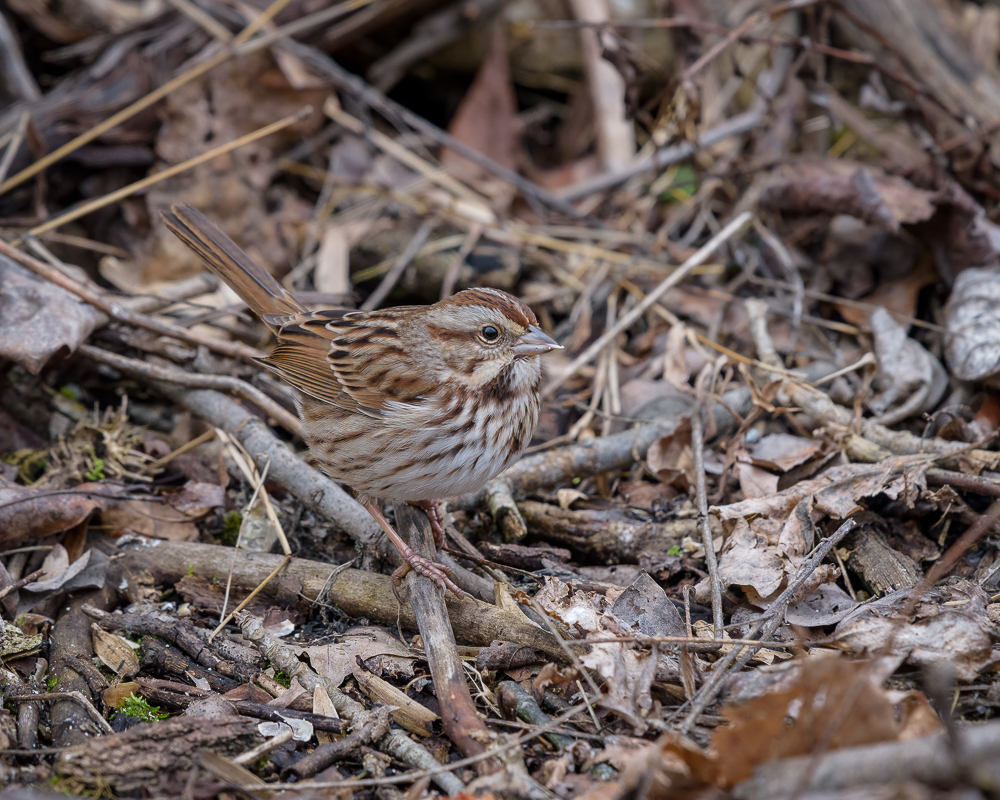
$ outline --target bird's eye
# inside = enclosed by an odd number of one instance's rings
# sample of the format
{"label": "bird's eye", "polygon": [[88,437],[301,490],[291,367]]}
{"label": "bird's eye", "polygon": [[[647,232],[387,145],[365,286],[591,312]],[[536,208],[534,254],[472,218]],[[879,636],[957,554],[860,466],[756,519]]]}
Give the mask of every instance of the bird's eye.
{"label": "bird's eye", "polygon": [[500,334],[499,330],[495,327],[491,325],[486,325],[480,331],[480,335],[485,342],[494,342],[499,338]]}

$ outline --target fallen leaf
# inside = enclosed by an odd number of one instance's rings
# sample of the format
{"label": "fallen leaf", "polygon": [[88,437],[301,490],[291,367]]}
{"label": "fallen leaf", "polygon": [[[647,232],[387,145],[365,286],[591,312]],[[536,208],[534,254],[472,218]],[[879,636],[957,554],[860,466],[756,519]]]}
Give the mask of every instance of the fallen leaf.
{"label": "fallen leaf", "polygon": [[92,623],[91,628],[93,640],[94,652],[103,664],[122,678],[128,678],[137,674],[140,666],[138,657],[135,651],[124,638],[103,630],[96,624]]}
{"label": "fallen leaf", "polygon": [[412,677],[414,663],[419,659],[416,654],[382,629],[376,628],[355,628],[340,636],[333,642],[323,645],[295,648],[300,658],[306,656],[313,668],[323,677],[331,681],[332,686],[339,687],[345,679],[357,669],[357,658],[361,658],[370,672],[379,675],[389,675],[403,677]]}
{"label": "fallen leaf", "polygon": [[1000,372],[1000,270],[993,268],[965,269],[957,278],[946,308],[945,356],[952,375],[959,380],[988,382],[996,386]]}
{"label": "fallen leaf", "polygon": [[767,434],[753,445],[750,451],[754,465],[761,467],[782,472],[786,472],[794,467],[806,462],[822,449],[822,443],[816,440],[782,433]]}
{"label": "fallen leaf", "polygon": [[852,662],[833,656],[819,656],[800,661],[796,680],[785,689],[768,693],[740,705],[724,707],[721,713],[731,724],[715,729],[710,750],[719,769],[719,782],[722,787],[730,787],[750,776],[755,766],[768,761],[813,753],[819,746],[826,750],[894,740],[897,734],[893,705],[878,684],[883,677],[880,671],[872,671],[870,662]]}
{"label": "fallen leaf", "polygon": [[[888,653],[899,656],[912,666],[923,667],[943,664],[961,680],[972,681],[985,669],[992,667],[996,660],[993,647],[1000,637],[985,611],[990,597],[978,586],[966,579],[956,584],[931,588],[913,608],[910,588],[901,589],[859,607],[839,623],[833,633],[824,644],[857,653]],[[905,610],[911,611],[909,617],[903,620],[899,615]]]}
{"label": "fallen leaf", "polygon": [[870,399],[869,404],[881,424],[890,425],[934,409],[948,388],[948,377],[943,367],[919,342],[907,336],[906,330],[883,307],[873,310],[870,320],[878,369],[873,383],[880,393]]}
{"label": "fallen leaf", "polygon": [[[453,137],[477,150],[508,169],[516,169],[518,140],[516,124],[517,106],[510,74],[504,26],[496,23],[492,28],[492,38],[488,52],[476,76],[449,125],[448,130]],[[473,181],[483,176],[484,169],[450,149],[443,149],[441,156],[442,166],[462,181]]]}
{"label": "fallen leaf", "polygon": [[92,332],[100,320],[100,315],[96,309],[84,303],[68,291],[36,276],[4,256],[0,256],[0,361],[12,361],[36,376],[54,355],[72,353]]}

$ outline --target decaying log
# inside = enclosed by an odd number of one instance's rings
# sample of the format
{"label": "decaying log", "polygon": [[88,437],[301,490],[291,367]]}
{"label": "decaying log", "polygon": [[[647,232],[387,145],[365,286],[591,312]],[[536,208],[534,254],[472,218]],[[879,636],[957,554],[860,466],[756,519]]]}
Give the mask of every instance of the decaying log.
{"label": "decaying log", "polygon": [[[364,617],[375,622],[416,630],[417,626],[413,610],[401,591],[397,593],[391,577],[354,569],[339,570],[331,565],[293,558],[277,579],[296,584],[303,598],[338,606],[350,617]],[[554,661],[565,662],[566,655],[552,635],[521,615],[471,599],[459,598],[449,593],[445,599],[456,639],[464,644],[486,646],[496,639],[515,642],[538,650]],[[233,550],[213,545],[166,542],[135,537],[130,540],[121,556],[123,566],[130,570],[148,569],[161,583],[172,584],[188,573],[209,579],[231,563]],[[233,573],[233,586],[240,590],[253,590],[284,560],[282,556],[238,551]]]}
{"label": "decaying log", "polygon": [[[75,595],[68,604],[68,608],[61,613],[53,631],[50,657],[51,673],[58,681],[59,690],[66,692],[78,692],[93,702],[94,698],[86,679],[73,668],[72,663],[76,657],[88,662],[94,655],[90,618],[83,612],[83,606],[88,604],[103,609],[111,608],[115,598],[114,579],[109,577],[104,588]],[[87,711],[79,703],[72,700],[64,699],[52,702],[50,713],[53,736],[53,743],[57,746],[69,746],[79,744],[100,733]]]}
{"label": "decaying log", "polygon": [[[517,504],[533,535],[605,561],[609,559],[627,563],[635,562],[643,553],[666,553],[673,547],[680,545],[684,537],[699,537],[699,524],[696,518],[678,519],[660,523],[638,519],[625,508],[615,507],[599,509],[562,509],[557,506],[535,501],[526,501]],[[719,524],[715,517],[710,517],[710,523]]]}
{"label": "decaying log", "polygon": [[205,749],[225,749],[235,753],[243,749],[257,734],[255,722],[233,718],[182,717],[150,724],[140,725],[121,733],[92,739],[63,751],[55,764],[56,773],[69,780],[67,786],[104,790],[109,786],[119,792],[136,791],[157,783],[159,774],[190,768],[198,752]]}
{"label": "decaying log", "polygon": [[733,794],[741,800],[760,800],[816,792],[839,793],[853,787],[872,787],[909,780],[930,784],[950,784],[957,781],[967,785],[986,785],[978,779],[987,778],[989,786],[995,782],[995,772],[991,767],[1000,756],[1000,723],[991,722],[979,726],[961,725],[954,750],[944,734],[903,741],[846,748],[815,758],[811,755],[768,762],[757,768],[751,778],[736,787]]}

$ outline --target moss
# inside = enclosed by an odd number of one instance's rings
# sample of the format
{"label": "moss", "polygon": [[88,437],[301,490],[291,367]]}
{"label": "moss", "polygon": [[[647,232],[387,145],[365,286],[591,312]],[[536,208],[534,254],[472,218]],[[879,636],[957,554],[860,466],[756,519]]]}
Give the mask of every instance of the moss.
{"label": "moss", "polygon": [[169,713],[161,710],[159,707],[151,706],[145,698],[138,697],[133,693],[123,700],[115,715],[121,715],[137,719],[146,722],[152,722],[165,719],[169,717]]}

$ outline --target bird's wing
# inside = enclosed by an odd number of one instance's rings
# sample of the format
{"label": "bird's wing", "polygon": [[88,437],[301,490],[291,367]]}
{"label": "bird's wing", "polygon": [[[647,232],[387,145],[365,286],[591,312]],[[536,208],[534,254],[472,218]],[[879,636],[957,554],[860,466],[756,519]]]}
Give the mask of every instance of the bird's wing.
{"label": "bird's wing", "polygon": [[383,312],[324,311],[298,315],[269,315],[265,321],[277,328],[279,343],[273,352],[261,362],[303,393],[347,411],[377,416],[400,412],[420,404],[420,388],[425,379],[408,364],[407,355],[397,333],[397,318],[409,309],[404,308]]}

